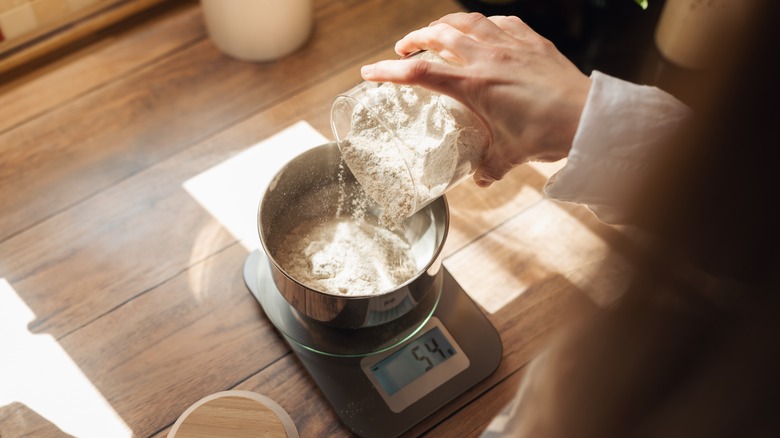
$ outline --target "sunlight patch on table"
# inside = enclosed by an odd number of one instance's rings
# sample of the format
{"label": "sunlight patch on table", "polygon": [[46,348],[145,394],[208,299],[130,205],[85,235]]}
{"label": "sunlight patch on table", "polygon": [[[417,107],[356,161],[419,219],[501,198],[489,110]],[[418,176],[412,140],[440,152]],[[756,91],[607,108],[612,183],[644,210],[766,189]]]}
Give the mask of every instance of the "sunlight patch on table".
{"label": "sunlight patch on table", "polygon": [[541,200],[520,214],[446,259],[445,264],[464,290],[489,313],[495,313],[528,291],[530,287],[540,287],[557,276],[586,295],[595,305],[606,306],[618,296],[626,284],[628,268],[626,260],[611,250],[607,242],[590,227],[606,225],[574,217],[553,201]]}
{"label": "sunlight patch on table", "polygon": [[15,402],[22,404],[42,417],[65,433],[77,437],[132,437],[132,432],[100,393],[52,336],[30,333],[26,326],[36,318],[34,314],[5,279],[0,277],[0,349],[2,356],[0,363],[0,408]]}
{"label": "sunlight patch on table", "polygon": [[235,156],[212,167],[184,182],[183,186],[186,191],[251,252],[260,245],[256,220],[259,202],[270,180],[282,166],[299,154],[313,147],[329,141],[306,121],[300,121],[243,151]]}
{"label": "sunlight patch on table", "polygon": [[525,163],[525,165],[531,167],[548,179],[565,166],[567,160],[566,158],[553,162],[531,162]]}

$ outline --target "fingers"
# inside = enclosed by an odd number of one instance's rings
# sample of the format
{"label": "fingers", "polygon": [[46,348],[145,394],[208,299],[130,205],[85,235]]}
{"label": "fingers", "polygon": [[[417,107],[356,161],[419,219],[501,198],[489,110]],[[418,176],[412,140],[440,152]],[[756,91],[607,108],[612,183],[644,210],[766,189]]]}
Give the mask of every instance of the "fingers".
{"label": "fingers", "polygon": [[500,147],[494,142],[487,150],[479,166],[473,176],[475,183],[481,187],[488,187],[493,183],[501,179],[513,168],[512,161],[507,158],[504,154],[504,148]]}
{"label": "fingers", "polygon": [[528,32],[535,33],[532,29],[517,16],[492,16],[487,18],[505,33],[517,39],[521,39],[525,38],[530,34]]}
{"label": "fingers", "polygon": [[[433,22],[429,26],[411,32],[396,43],[395,50],[399,55],[404,56],[419,50],[428,50],[433,51],[452,62],[463,63],[467,61],[471,54],[478,50],[484,50],[485,45],[490,46],[500,43],[515,35],[520,35],[529,29],[521,20],[508,17],[498,18],[494,21],[478,13],[457,13],[447,15]],[[505,29],[512,30],[509,34]]]}
{"label": "fingers", "polygon": [[380,61],[376,63],[363,66],[360,71],[364,80],[375,82],[390,82],[405,85],[411,85],[415,80],[414,76],[415,68],[409,65],[409,61],[405,60],[394,60],[390,61]]}
{"label": "fingers", "polygon": [[442,23],[419,29],[409,33],[395,44],[395,50],[399,55],[404,56],[422,50],[431,51],[437,53],[444,58],[451,62],[462,64],[465,60],[464,58],[475,48],[474,40],[453,27]]}
{"label": "fingers", "polygon": [[473,176],[474,181],[479,187],[486,188],[504,177],[508,171],[500,171],[484,163],[479,166],[479,167]]}
{"label": "fingers", "polygon": [[442,94],[453,95],[462,83],[462,70],[458,67],[442,63],[425,61],[421,59],[404,59],[400,60],[380,61],[374,64],[363,66],[360,71],[365,80],[375,82],[390,82],[405,85],[420,85]]}
{"label": "fingers", "polygon": [[453,13],[445,16],[431,23],[432,26],[445,25],[449,26],[472,38],[477,41],[488,43],[493,43],[501,41],[504,37],[503,32],[495,23],[480,13]]}
{"label": "fingers", "polygon": [[502,178],[504,174],[498,175],[499,173],[488,167],[482,163],[473,175],[473,179],[479,187],[486,188],[490,186],[495,182]]}

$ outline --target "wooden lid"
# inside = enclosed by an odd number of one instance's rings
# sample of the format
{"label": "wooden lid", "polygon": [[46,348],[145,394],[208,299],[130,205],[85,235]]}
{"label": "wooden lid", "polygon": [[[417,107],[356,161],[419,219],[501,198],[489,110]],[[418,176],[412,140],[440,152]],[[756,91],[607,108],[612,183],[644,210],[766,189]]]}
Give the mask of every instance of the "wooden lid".
{"label": "wooden lid", "polygon": [[243,438],[247,437],[298,438],[298,432],[292,420],[285,410],[274,401],[262,395],[248,391],[233,390],[216,393],[203,398],[187,409],[178,419],[168,434],[168,438],[201,438],[208,437]]}

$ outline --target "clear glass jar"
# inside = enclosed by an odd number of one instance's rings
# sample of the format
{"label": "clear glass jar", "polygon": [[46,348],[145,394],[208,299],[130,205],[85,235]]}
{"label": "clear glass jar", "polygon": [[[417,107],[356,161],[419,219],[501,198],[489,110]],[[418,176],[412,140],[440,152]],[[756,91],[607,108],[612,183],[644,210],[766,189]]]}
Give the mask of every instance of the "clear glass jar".
{"label": "clear glass jar", "polygon": [[[490,142],[490,134],[483,122],[469,109],[452,98],[420,87],[387,83],[363,82],[336,97],[331,107],[331,128],[345,162],[365,191],[382,209],[381,220],[387,225],[399,225],[402,221],[447,192],[453,187],[474,174]],[[434,62],[447,62],[432,52],[420,52],[414,56]]]}

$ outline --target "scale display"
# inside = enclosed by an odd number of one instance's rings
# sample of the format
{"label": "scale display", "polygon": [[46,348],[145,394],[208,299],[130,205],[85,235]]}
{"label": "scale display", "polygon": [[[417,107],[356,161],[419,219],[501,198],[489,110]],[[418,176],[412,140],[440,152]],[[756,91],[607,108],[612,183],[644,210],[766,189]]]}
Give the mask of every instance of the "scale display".
{"label": "scale display", "polygon": [[[376,438],[396,438],[494,372],[500,363],[503,351],[500,337],[491,323],[444,267],[441,298],[431,314],[424,314],[416,333],[387,351],[362,355],[333,355],[323,354],[302,345],[292,338],[285,337],[293,352],[304,366],[344,424],[357,436]],[[251,252],[244,265],[244,277],[248,287],[267,314],[277,312],[277,306],[289,306],[273,284],[262,249]],[[331,336],[341,336],[331,340],[335,343],[350,343],[355,341],[354,333],[324,331],[314,333],[317,337],[327,333]],[[282,323],[293,324],[298,320],[293,318]],[[275,324],[281,321],[268,318]]]}
{"label": "scale display", "polygon": [[366,357],[361,362],[361,367],[391,410],[398,413],[468,367],[470,361],[438,318],[432,317],[422,330],[422,334],[396,350],[392,350],[384,354]]}
{"label": "scale display", "polygon": [[437,327],[429,331],[406,346],[373,366],[371,370],[375,378],[387,394],[392,395],[402,388],[454,355],[456,351]]}

